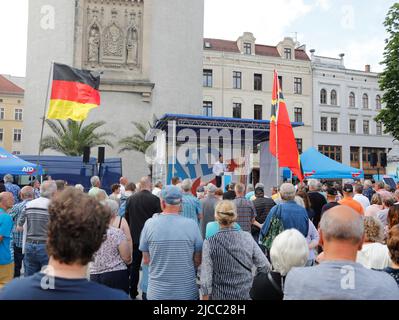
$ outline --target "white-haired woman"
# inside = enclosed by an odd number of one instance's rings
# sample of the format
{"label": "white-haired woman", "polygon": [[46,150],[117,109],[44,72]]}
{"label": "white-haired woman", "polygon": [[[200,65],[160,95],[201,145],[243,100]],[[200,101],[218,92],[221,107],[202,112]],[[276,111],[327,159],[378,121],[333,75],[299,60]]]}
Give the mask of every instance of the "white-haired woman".
{"label": "white-haired woman", "polygon": [[249,294],[252,283],[252,269],[254,266],[258,269],[270,269],[270,264],[249,232],[238,231],[232,227],[237,219],[237,213],[234,204],[230,201],[220,201],[215,208],[215,219],[219,224],[221,230],[213,236],[204,241],[202,257],[201,274],[201,291],[203,300],[250,300]]}
{"label": "white-haired woman", "polygon": [[103,284],[109,287],[122,290],[128,293],[129,289],[129,275],[127,266],[132,262],[132,251],[124,231],[121,228],[122,222],[118,223],[119,228],[113,225],[117,222],[114,220],[122,221],[118,215],[118,204],[113,200],[108,199],[103,203],[111,209],[112,215],[110,225],[107,231],[107,235],[99,250],[94,254],[94,261],[90,266],[90,280]]}
{"label": "white-haired woman", "polygon": [[362,249],[358,252],[356,262],[360,263],[365,267],[371,269],[375,269],[380,270],[384,269],[390,265],[390,260],[389,251],[386,245],[382,244],[384,237],[384,229],[382,224],[377,218],[369,216],[364,218],[364,231],[365,237]]}
{"label": "white-haired woman", "polygon": [[308,260],[309,252],[308,243],[302,234],[295,229],[289,229],[278,235],[274,240],[270,251],[270,255],[272,267],[272,271],[259,273],[255,276],[252,288],[250,293],[252,300],[283,300],[284,284],[285,278],[289,271],[294,267],[304,267]]}

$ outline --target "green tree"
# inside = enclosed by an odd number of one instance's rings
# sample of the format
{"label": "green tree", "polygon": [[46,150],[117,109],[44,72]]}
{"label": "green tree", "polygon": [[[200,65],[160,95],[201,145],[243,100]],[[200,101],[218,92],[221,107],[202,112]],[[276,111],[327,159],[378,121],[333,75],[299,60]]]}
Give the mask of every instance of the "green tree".
{"label": "green tree", "polygon": [[380,88],[384,93],[382,101],[387,107],[381,110],[375,120],[383,123],[385,127],[385,133],[391,134],[395,139],[399,140],[399,58],[399,3],[395,3],[390,9],[385,20],[384,25],[385,26],[389,36],[386,40],[386,45],[384,53],[384,59],[382,63],[385,67],[384,70],[380,76]]}
{"label": "green tree", "polygon": [[113,148],[113,144],[107,138],[114,136],[114,134],[107,132],[96,133],[95,131],[105,125],[104,121],[95,122],[91,123],[86,126],[83,125],[84,122],[78,122],[70,120],[65,121],[57,120],[51,120],[47,119],[46,123],[55,135],[49,135],[44,137],[41,144],[41,151],[44,151],[48,149],[54,150],[68,156],[82,156],[84,151],[84,147],[109,146]]}
{"label": "green tree", "polygon": [[136,151],[145,154],[146,150],[153,144],[153,142],[145,140],[145,137],[150,127],[146,127],[146,126],[140,123],[136,122],[132,122],[135,127],[136,131],[138,131],[138,133],[136,133],[131,136],[130,136],[123,138],[119,141],[119,146],[120,144],[121,148],[118,153],[120,153],[128,151]]}
{"label": "green tree", "polygon": [[[137,122],[131,122],[134,126],[137,133],[127,137],[121,139],[119,142],[120,148],[119,153],[134,151],[141,153],[151,158],[153,157],[154,149],[154,145],[152,141],[146,141],[145,137],[148,131],[152,128],[151,123],[147,126]],[[148,163],[149,172],[151,177],[153,170],[152,163]],[[156,120],[154,116],[154,123]]]}

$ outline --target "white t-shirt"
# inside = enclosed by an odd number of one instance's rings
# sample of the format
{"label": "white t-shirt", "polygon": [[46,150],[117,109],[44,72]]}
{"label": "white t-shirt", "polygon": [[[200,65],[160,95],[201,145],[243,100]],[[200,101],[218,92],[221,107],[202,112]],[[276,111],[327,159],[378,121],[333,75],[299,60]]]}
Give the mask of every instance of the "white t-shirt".
{"label": "white t-shirt", "polygon": [[352,198],[357,201],[362,205],[364,210],[366,211],[366,209],[370,206],[370,202],[368,198],[365,196],[361,194],[357,194]]}
{"label": "white t-shirt", "polygon": [[364,243],[361,251],[358,251],[357,258],[356,262],[361,264],[365,267],[369,269],[375,269],[380,270],[384,269],[389,266],[390,266],[391,260],[389,255],[389,251],[386,245],[379,243]]}
{"label": "white t-shirt", "polygon": [[162,190],[159,188],[155,187],[152,192],[152,194],[158,197],[160,197],[161,193]]}
{"label": "white t-shirt", "polygon": [[219,162],[221,161],[218,161],[214,164],[213,169],[213,174],[217,176],[221,176],[221,174],[227,171],[225,164],[221,163]]}

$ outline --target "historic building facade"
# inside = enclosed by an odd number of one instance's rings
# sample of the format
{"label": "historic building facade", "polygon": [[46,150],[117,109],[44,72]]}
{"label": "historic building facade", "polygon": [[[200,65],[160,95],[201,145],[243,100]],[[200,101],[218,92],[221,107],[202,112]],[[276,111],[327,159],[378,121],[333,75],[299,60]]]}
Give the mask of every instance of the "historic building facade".
{"label": "historic building facade", "polygon": [[[313,97],[314,115],[313,119],[314,145],[319,151],[335,160],[364,170],[367,177],[377,173],[378,167],[381,174],[385,174],[385,169],[381,167],[381,154],[387,153],[393,146],[393,138],[383,133],[383,125],[375,121],[375,117],[383,106],[381,102],[382,93],[379,89],[378,80],[378,73],[371,72],[371,65],[366,65],[364,70],[352,70],[345,68],[344,59],[344,53],[338,58],[323,57],[315,55],[315,50],[311,50],[311,56],[313,72]],[[372,167],[372,153],[378,153],[377,166]]]}
{"label": "historic building facade", "polygon": [[[152,122],[153,116],[160,117],[166,113],[199,114],[201,109],[202,95],[201,79],[204,6],[203,0],[37,0],[30,3],[27,63],[26,101],[31,107],[25,114],[30,119],[23,150],[25,154],[35,154],[39,144],[41,120],[46,99],[50,66],[52,61],[67,64],[79,68],[92,70],[101,73],[101,106],[91,112],[87,122],[106,120],[105,130],[113,132],[115,148],[106,148],[106,157],[123,157],[124,173],[130,179],[137,179],[141,176],[149,173],[143,155],[133,152],[119,154],[117,142],[122,138],[137,133],[131,122],[136,121],[145,124]],[[45,134],[50,132],[46,127]]]}
{"label": "historic building facade", "polygon": [[294,122],[304,123],[303,127],[293,129],[301,152],[313,145],[312,136],[312,73],[310,59],[306,53],[305,46],[300,47],[290,38],[286,38],[276,46],[258,45],[253,34],[246,32],[236,41],[231,41],[215,39],[204,39],[203,102],[203,114],[208,115],[240,118],[269,120],[271,116],[271,96],[274,70],[278,71],[279,76],[290,119]]}
{"label": "historic building facade", "polygon": [[0,146],[16,155],[21,154],[22,150],[22,145],[25,136],[24,133],[24,89],[20,87],[13,82],[9,80],[9,77],[0,75]]}

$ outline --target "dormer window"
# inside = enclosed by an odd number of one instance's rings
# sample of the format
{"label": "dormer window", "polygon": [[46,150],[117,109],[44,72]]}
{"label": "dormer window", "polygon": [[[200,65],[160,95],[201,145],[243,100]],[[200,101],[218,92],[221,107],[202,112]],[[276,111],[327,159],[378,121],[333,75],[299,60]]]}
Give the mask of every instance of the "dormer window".
{"label": "dormer window", "polygon": [[290,60],[292,59],[292,49],[290,48],[284,48],[284,55],[285,59]]}
{"label": "dormer window", "polygon": [[244,54],[251,55],[252,53],[252,44],[247,42],[245,42],[244,45]]}

